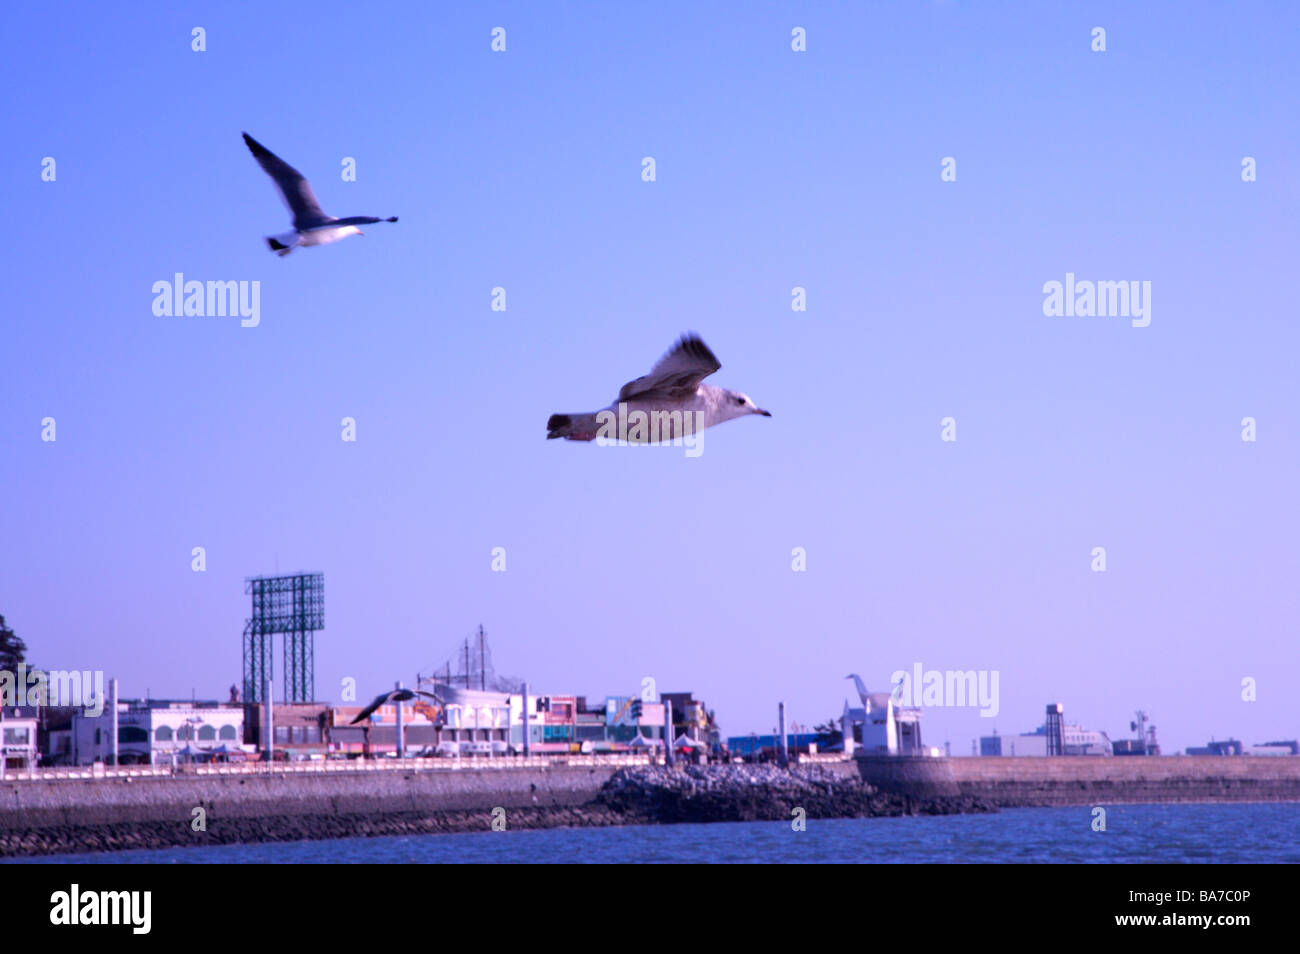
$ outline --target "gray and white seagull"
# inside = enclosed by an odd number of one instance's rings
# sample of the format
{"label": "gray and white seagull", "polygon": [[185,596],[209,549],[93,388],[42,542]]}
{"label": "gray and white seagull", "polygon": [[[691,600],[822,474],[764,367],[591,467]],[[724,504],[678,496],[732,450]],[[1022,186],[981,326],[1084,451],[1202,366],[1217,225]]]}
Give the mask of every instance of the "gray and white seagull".
{"label": "gray and white seagull", "polygon": [[[755,414],[771,418],[770,412],[761,409],[744,393],[703,383],[703,379],[720,369],[721,364],[704,342],[695,333],[688,333],[656,363],[649,373],[625,384],[612,404],[602,411],[576,414],[552,414],[547,423],[547,439],[562,438],[579,441],[591,441],[598,437],[616,436],[602,432],[602,423],[616,418],[624,421],[640,411],[653,422],[657,415],[666,422],[664,428],[650,431],[652,443],[657,432],[660,442],[681,437],[680,428],[684,426],[690,434],[732,419]],[[678,413],[693,418],[684,425],[669,422],[666,416]],[[637,442],[648,442],[618,434],[617,438]]]}
{"label": "gray and white seagull", "polygon": [[414,690],[403,688],[388,691],[379,695],[356,716],[350,723],[354,725],[363,721],[384,705],[394,702],[410,701],[418,696],[424,696],[434,700],[440,704],[445,704],[443,700],[436,694],[421,690]]}
{"label": "gray and white seagull", "polygon": [[272,178],[293,215],[292,224],[295,231],[266,237],[269,248],[281,257],[289,254],[294,248],[328,244],[355,234],[365,234],[356,226],[384,222],[397,222],[397,217],[384,218],[365,216],[356,216],[340,219],[325,214],[306,179],[295,169],[271,152],[245,132],[243,139],[263,170]]}

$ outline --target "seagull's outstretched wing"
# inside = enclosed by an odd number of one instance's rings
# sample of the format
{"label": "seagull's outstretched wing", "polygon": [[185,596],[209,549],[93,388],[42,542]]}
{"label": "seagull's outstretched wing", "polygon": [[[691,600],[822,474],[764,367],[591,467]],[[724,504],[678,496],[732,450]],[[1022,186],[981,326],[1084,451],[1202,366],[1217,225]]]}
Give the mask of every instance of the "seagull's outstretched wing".
{"label": "seagull's outstretched wing", "polygon": [[694,393],[703,379],[720,369],[720,363],[705,343],[695,333],[688,333],[655,364],[650,373],[625,384],[619,393],[617,401],[621,402],[653,394],[682,400]]}
{"label": "seagull's outstretched wing", "polygon": [[394,693],[392,692],[387,692],[379,695],[352,720],[350,724],[354,725],[361,722],[366,719],[379,708],[387,703]]}
{"label": "seagull's outstretched wing", "polygon": [[445,701],[435,694],[424,690],[396,689],[379,695],[349,723],[354,725],[366,719],[382,706],[394,701],[408,701],[418,695],[427,697],[434,700],[441,705],[445,705]]}
{"label": "seagull's outstretched wing", "polygon": [[298,171],[278,157],[246,133],[242,133],[243,139],[263,170],[273,179],[284,200],[293,214],[293,228],[300,230],[316,227],[333,221],[322,210],[308,182]]}

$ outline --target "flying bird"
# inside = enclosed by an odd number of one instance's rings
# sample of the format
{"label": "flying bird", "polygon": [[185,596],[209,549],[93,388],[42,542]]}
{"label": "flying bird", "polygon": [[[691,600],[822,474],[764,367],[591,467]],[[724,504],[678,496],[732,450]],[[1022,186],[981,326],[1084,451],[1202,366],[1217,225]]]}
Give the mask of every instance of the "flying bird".
{"label": "flying bird", "polygon": [[379,695],[354,718],[350,724],[354,725],[366,719],[380,707],[391,702],[400,702],[409,701],[418,696],[425,696],[441,704],[445,704],[443,700],[436,694],[421,690],[404,689],[395,689]]}
{"label": "flying bird", "polygon": [[307,180],[300,173],[247,134],[243,133],[243,139],[263,170],[272,178],[293,215],[292,224],[294,231],[265,238],[270,249],[282,257],[289,254],[294,248],[328,244],[355,234],[365,234],[356,226],[381,222],[397,222],[397,217],[382,218],[366,216],[355,216],[341,219],[324,214]]}
{"label": "flying bird", "polygon": [[[562,438],[589,442],[599,436],[638,442],[669,441],[729,420],[752,414],[770,417],[771,413],[760,408],[744,393],[702,383],[703,379],[720,369],[721,364],[704,342],[695,333],[688,333],[656,363],[649,373],[625,384],[612,404],[602,411],[576,414],[552,414],[547,423],[548,439]],[[639,439],[634,426],[625,433],[610,434],[610,426],[616,424],[623,431],[623,421],[634,422],[637,411],[643,413],[651,424]]]}

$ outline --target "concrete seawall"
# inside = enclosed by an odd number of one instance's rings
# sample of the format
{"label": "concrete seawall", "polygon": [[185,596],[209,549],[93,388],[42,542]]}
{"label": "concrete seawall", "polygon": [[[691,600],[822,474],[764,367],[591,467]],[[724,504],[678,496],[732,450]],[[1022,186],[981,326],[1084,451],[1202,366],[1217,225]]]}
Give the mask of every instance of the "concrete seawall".
{"label": "concrete seawall", "polygon": [[931,759],[868,757],[856,759],[863,779],[881,789],[915,797],[966,796],[983,799],[1002,807],[1047,806],[1110,803],[1151,803],[1300,801],[1300,757],[1173,756],[1148,758],[1138,757],[968,757]]}
{"label": "concrete seawall", "polygon": [[173,817],[189,824],[192,808],[202,805],[210,816],[224,818],[381,812],[491,811],[494,807],[516,808],[565,807],[589,803],[612,774],[614,767],[553,767],[484,771],[399,771],[311,775],[186,776],[128,779],[24,781],[0,785],[0,832],[17,827],[44,827],[60,825],[128,824]]}
{"label": "concrete seawall", "polygon": [[[319,838],[490,830],[493,808],[506,808],[509,828],[618,824],[608,813],[588,808],[616,768],[608,766],[556,766],[485,771],[391,771],[323,774],[200,776],[80,780],[27,780],[0,784],[0,856]],[[206,831],[194,831],[195,808],[203,808]]]}

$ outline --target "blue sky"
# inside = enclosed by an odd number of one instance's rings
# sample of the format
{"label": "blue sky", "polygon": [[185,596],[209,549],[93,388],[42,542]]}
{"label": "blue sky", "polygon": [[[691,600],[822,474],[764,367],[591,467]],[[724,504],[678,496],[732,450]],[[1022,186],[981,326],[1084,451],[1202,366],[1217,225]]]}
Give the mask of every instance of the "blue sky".
{"label": "blue sky", "polygon": [[[1250,742],[1296,737],[1298,514],[1295,256],[1300,188],[1296,8],[1286,4],[744,4],[597,4],[228,6],[14,9],[1,40],[7,137],[0,164],[12,224],[2,239],[10,275],[0,382],[0,609],[42,666],[103,669],[129,694],[220,697],[240,676],[245,576],[303,569],[325,572],[327,628],[316,637],[316,695],[330,700],[349,676],[366,692],[439,663],[482,621],[500,667],[554,693],[627,694],[652,675],[662,691],[692,690],[716,709],[726,734],[771,730],[779,698],[806,724],[839,712],[854,670],[878,688],[899,668],[999,670],[1002,711],[928,710],[925,739],[964,755],[977,734],[1032,730],[1048,701],[1063,701],[1069,719],[1125,737],[1133,709],[1149,711],[1168,750],[1232,735]],[[774,413],[708,430],[699,459],[673,448],[599,447],[543,439],[549,413],[601,408],[686,330],[698,330],[724,363],[713,382],[743,390]],[[244,129],[303,171],[328,213],[401,216],[345,242],[276,259],[261,242],[289,219],[239,137]],[[1151,281],[1152,323],[1043,316],[1044,282],[1079,279]],[[261,282],[261,320],[155,317],[151,285],[179,271],[189,279]],[[807,288],[807,312],[791,311],[792,287]],[[790,50],[793,27],[807,29],[807,53]],[[207,572],[191,572],[192,547],[206,548]],[[942,157],[956,158],[957,181],[940,181]],[[1257,679],[1257,702],[1241,701],[1241,679]],[[956,418],[957,442],[939,439],[943,417]],[[341,441],[341,418],[356,418],[357,441]],[[507,572],[491,571],[492,548],[506,548]],[[1241,181],[1244,156],[1256,158],[1258,181]],[[506,28],[506,52],[489,49],[494,26]],[[493,287],[506,288],[507,311],[490,310]],[[1095,546],[1106,547],[1107,572],[1090,570]],[[356,158],[357,181],[341,181],[342,158]],[[57,441],[41,441],[42,418],[56,418]],[[657,181],[641,180],[642,157],[655,157]],[[1257,441],[1240,440],[1245,416],[1257,419]],[[206,52],[191,51],[191,28],[206,30]],[[1093,27],[1107,29],[1105,53],[1091,50]],[[792,548],[806,548],[807,571],[792,571]]]}

